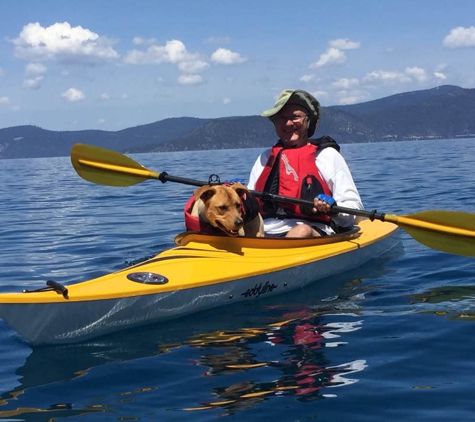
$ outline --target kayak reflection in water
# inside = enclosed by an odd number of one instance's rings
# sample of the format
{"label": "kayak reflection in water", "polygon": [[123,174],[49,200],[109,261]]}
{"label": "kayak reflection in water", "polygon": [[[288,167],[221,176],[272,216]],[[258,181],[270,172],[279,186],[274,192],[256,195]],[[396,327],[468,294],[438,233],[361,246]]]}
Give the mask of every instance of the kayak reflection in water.
{"label": "kayak reflection in water", "polygon": [[261,212],[264,218],[264,228],[266,237],[314,237],[337,233],[340,229],[353,226],[357,220],[354,216],[346,214],[329,215],[332,204],[354,209],[363,209],[363,204],[346,161],[339,153],[340,147],[329,135],[316,139],[310,139],[320,122],[320,104],[309,92],[298,90],[283,90],[273,108],[260,113],[273,122],[279,141],[271,148],[263,152],[257,159],[251,171],[248,185],[248,189],[313,201],[313,207],[265,200],[260,200]]}

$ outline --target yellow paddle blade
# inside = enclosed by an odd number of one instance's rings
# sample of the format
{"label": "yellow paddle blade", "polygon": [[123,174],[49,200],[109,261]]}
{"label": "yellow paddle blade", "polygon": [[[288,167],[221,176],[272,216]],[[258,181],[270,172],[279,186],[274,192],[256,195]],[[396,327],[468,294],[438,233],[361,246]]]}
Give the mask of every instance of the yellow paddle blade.
{"label": "yellow paddle blade", "polygon": [[71,162],[78,175],[90,182],[110,186],[114,186],[125,187],[140,183],[148,179],[158,179],[160,175],[159,173],[149,170],[129,157],[113,151],[84,144],[76,144],[72,147],[71,154]]}
{"label": "yellow paddle blade", "polygon": [[392,222],[396,224],[420,243],[431,248],[458,255],[475,257],[475,214],[469,213],[450,211],[426,211],[406,216],[399,216],[388,214],[384,215],[384,221]]}

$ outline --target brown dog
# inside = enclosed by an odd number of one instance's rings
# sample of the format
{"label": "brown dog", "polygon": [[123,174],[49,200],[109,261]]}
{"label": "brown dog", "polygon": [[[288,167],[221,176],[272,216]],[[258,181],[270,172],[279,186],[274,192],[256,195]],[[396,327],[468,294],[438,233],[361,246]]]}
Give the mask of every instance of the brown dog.
{"label": "brown dog", "polygon": [[230,186],[220,185],[202,186],[194,192],[195,202],[191,211],[191,215],[198,218],[214,227],[219,229],[227,235],[232,236],[264,237],[264,229],[262,217],[259,214],[250,221],[246,221],[243,217],[242,198],[245,195],[251,195],[250,191],[240,183],[235,183]]}

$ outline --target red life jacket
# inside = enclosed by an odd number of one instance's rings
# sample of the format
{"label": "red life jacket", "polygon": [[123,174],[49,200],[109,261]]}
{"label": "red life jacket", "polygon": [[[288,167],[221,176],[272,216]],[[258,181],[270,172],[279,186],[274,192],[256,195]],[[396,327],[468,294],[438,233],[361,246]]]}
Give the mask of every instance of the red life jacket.
{"label": "red life jacket", "polygon": [[[321,149],[317,144],[307,144],[298,148],[290,148],[284,149],[280,140],[272,149],[263,171],[256,182],[255,190],[259,191],[307,200],[313,202],[314,197],[321,193],[332,196],[331,190],[320,174],[315,162],[316,152]],[[268,217],[287,218],[297,218],[329,224],[331,220],[330,216],[326,214],[312,213],[313,206],[304,206],[295,204],[281,203],[258,199],[261,205],[260,211],[264,218]]]}

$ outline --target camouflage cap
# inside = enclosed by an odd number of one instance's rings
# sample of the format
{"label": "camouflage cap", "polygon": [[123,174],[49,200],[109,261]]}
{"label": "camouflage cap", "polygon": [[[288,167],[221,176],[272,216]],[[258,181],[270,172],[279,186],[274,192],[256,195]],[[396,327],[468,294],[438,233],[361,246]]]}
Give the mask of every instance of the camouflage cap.
{"label": "camouflage cap", "polygon": [[276,114],[287,104],[295,104],[300,106],[307,110],[309,114],[309,119],[310,123],[308,132],[308,136],[312,136],[318,126],[320,118],[320,104],[312,95],[305,91],[301,90],[293,90],[287,89],[281,92],[276,102],[272,108],[262,112],[261,116],[267,117],[272,120],[272,117]]}

